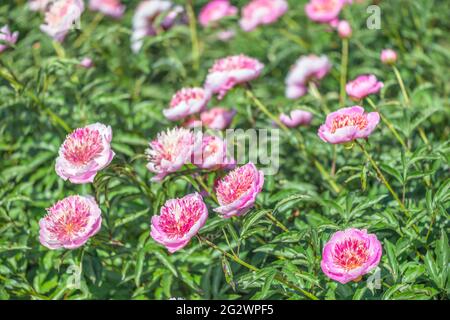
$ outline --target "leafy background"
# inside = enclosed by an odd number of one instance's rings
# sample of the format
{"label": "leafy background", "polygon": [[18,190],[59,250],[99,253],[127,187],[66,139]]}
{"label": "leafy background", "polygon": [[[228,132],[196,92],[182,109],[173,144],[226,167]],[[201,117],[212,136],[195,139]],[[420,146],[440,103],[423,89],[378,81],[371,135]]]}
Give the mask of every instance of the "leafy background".
{"label": "leafy background", "polygon": [[[275,24],[247,33],[237,30],[237,36],[229,42],[216,41],[214,30],[197,27],[199,56],[193,50],[193,33],[189,26],[178,26],[146,41],[140,54],[131,54],[129,39],[132,14],[138,1],[121,1],[128,5],[125,17],[119,21],[99,17],[86,9],[82,17],[82,28],[71,32],[61,46],[56,45],[38,29],[44,17],[27,9],[24,0],[14,0],[0,3],[0,25],[9,24],[12,30],[20,30],[20,38],[15,48],[0,54],[0,298],[5,299],[165,299],[173,297],[193,299],[306,299],[304,295],[277,281],[278,276],[322,299],[448,299],[448,264],[449,152],[449,48],[447,7],[445,1],[380,1],[382,23],[380,31],[366,28],[368,2],[346,7],[341,15],[352,23],[353,35],[350,41],[349,78],[371,72],[386,84],[380,95],[373,98],[380,109],[409,143],[412,149],[406,153],[383,124],[371,135],[369,149],[397,193],[401,195],[414,219],[407,219],[358,148],[333,147],[320,141],[315,132],[324,119],[323,103],[333,110],[338,108],[341,42],[335,34],[308,20],[303,11],[304,1],[291,0],[289,12]],[[336,179],[344,189],[337,195],[296,149],[294,137],[282,135],[281,166],[278,175],[267,177],[257,207],[243,218],[223,220],[211,211],[209,220],[200,233],[225,250],[261,269],[253,273],[195,239],[183,250],[171,255],[149,237],[150,218],[168,198],[181,196],[195,190],[185,176],[174,177],[162,184],[151,183],[143,155],[149,141],[159,131],[172,126],[161,114],[175,91],[184,86],[202,85],[208,69],[216,58],[241,53],[260,59],[266,66],[262,76],[252,84],[256,96],[274,113],[301,107],[315,114],[312,127],[299,129],[305,138],[307,148],[329,171],[336,154]],[[326,278],[320,269],[321,249],[332,233],[351,226],[367,229],[382,241],[381,289],[369,290],[365,281],[343,285]],[[93,185],[75,185],[62,181],[53,170],[58,149],[68,130],[97,121],[111,125],[114,133],[112,145],[118,156],[109,167],[101,172]],[[80,249],[51,251],[39,244],[38,221],[55,201],[75,193],[96,195],[103,212],[104,222],[101,232]],[[311,53],[327,55],[335,66],[319,87],[321,96],[310,94],[297,101],[289,101],[284,96],[284,77],[298,56]],[[219,105],[238,109],[233,128],[270,127],[271,123],[237,87]],[[411,98],[411,108],[406,108],[393,72],[379,61],[380,50],[392,46],[399,54],[398,66]],[[82,266],[81,289],[66,287],[71,264]],[[273,225],[264,215],[268,209],[290,229],[285,232]],[[87,70],[76,66],[85,55],[94,58],[95,68]],[[224,26],[237,28],[237,18],[226,18]],[[205,1],[194,1],[193,9],[197,15]],[[426,133],[427,143],[419,136],[419,126]],[[241,8],[246,1],[232,1]],[[419,228],[418,236],[412,229],[412,223]]]}

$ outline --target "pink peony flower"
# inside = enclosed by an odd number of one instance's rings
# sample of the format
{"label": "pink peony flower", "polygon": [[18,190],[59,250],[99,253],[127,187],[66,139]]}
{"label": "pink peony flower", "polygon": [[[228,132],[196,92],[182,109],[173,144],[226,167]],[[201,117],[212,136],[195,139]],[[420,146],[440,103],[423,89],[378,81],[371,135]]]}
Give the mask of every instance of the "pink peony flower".
{"label": "pink peony flower", "polygon": [[209,71],[205,84],[205,89],[210,91],[215,94],[218,94],[218,100],[222,99],[227,92],[236,85],[239,84],[248,82],[259,77],[264,65],[257,60],[241,54],[242,55],[230,56],[217,60]]}
{"label": "pink peony flower", "polygon": [[194,193],[181,198],[173,199],[168,200],[161,209],[159,216],[153,216],[151,220],[151,237],[157,242],[165,246],[170,253],[180,250],[187,245],[192,237],[195,236],[205,223],[208,216],[208,210],[200,194]]}
{"label": "pink peony flower", "polygon": [[94,11],[98,11],[105,15],[118,19],[122,17],[125,11],[125,6],[121,4],[120,0],[90,0],[89,6],[90,10]]}
{"label": "pink peony flower", "polygon": [[285,14],[288,9],[288,3],[284,0],[253,0],[242,9],[242,17],[240,21],[240,25],[243,30],[247,32],[254,30],[257,26],[262,25],[266,25],[271,24],[277,21],[281,16]]}
{"label": "pink peony flower", "polygon": [[28,6],[31,11],[38,11],[45,12],[49,4],[55,0],[29,0],[28,2]]}
{"label": "pink peony flower", "polygon": [[[140,3],[137,8],[133,17],[132,24],[131,47],[133,52],[138,53],[143,45],[143,39],[147,36],[154,36],[160,31],[169,29],[174,25],[178,16],[184,9],[180,6],[173,6],[171,1],[161,0],[145,0]],[[161,22],[159,18],[162,14],[164,17]],[[159,25],[155,24],[160,21]]]}
{"label": "pink peony flower", "polygon": [[86,69],[90,69],[90,68],[94,67],[94,64],[91,58],[87,57],[86,57],[82,59],[79,65],[80,66]]}
{"label": "pink peony flower", "polygon": [[349,23],[345,20],[340,20],[337,26],[337,29],[339,37],[343,39],[350,38],[352,34],[352,29]]}
{"label": "pink peony flower", "polygon": [[395,64],[395,63],[397,60],[397,54],[394,50],[390,49],[386,49],[382,50],[380,58],[383,64],[387,64],[390,65]]}
{"label": "pink peony flower", "polygon": [[318,131],[319,137],[324,141],[333,144],[346,143],[358,139],[368,137],[379,123],[380,117],[377,112],[365,113],[363,108],[359,106],[352,106],[354,107],[342,108],[327,115],[325,124],[321,125]]}
{"label": "pink peony flower", "polygon": [[307,111],[299,110],[292,110],[289,116],[285,114],[284,113],[280,115],[279,120],[286,126],[290,128],[294,128],[299,126],[302,125],[309,125],[313,117],[313,114]]}
{"label": "pink peony flower", "polygon": [[232,110],[228,110],[224,108],[219,107],[215,107],[201,113],[200,118],[203,125],[211,129],[216,130],[223,130],[229,127],[237,111],[233,109]]}
{"label": "pink peony flower", "polygon": [[184,88],[180,90],[172,97],[169,108],[162,111],[165,117],[172,121],[180,120],[192,114],[200,112],[205,108],[208,103],[210,99],[210,94],[202,88]]}
{"label": "pink peony flower", "polygon": [[380,261],[382,253],[382,247],[380,242],[377,238],[375,234],[368,234],[366,229],[362,230],[351,228],[334,233],[330,240],[325,244],[322,256],[321,267],[324,273],[330,278],[343,284],[352,281],[359,281],[361,277],[377,267]]}
{"label": "pink peony flower", "polygon": [[237,14],[238,10],[236,7],[231,5],[228,0],[212,0],[201,9],[199,16],[199,23],[204,27],[216,22],[228,16],[234,16]]}
{"label": "pink peony flower", "polygon": [[4,51],[8,48],[16,43],[18,39],[19,33],[20,32],[16,31],[12,34],[7,24],[0,29],[0,53]]}
{"label": "pink peony flower", "polygon": [[76,184],[92,183],[98,171],[109,165],[115,155],[111,148],[112,131],[111,127],[99,123],[95,123],[82,128],[78,128],[68,135],[66,139],[59,149],[59,155],[56,160],[55,169],[56,173],[63,179]]}
{"label": "pink peony flower", "polygon": [[305,8],[306,16],[313,21],[320,23],[326,23],[328,24],[332,23],[336,24],[339,14],[345,3],[345,1],[341,0],[310,0],[308,4],[306,4]]}
{"label": "pink peony flower", "polygon": [[236,161],[232,158],[227,156],[227,145],[225,141],[219,137],[215,136],[203,136],[203,138],[197,141],[194,149],[192,163],[198,167],[202,169],[216,170],[219,169],[231,169],[235,167]]}
{"label": "pink peony flower", "polygon": [[48,214],[39,221],[40,231],[40,243],[44,246],[50,249],[57,249],[62,247],[68,249],[74,249],[79,247],[86,243],[90,237],[94,235],[100,230],[102,221],[100,208],[93,197],[89,196],[85,196],[74,195],[65,198],[59,201],[51,207],[47,209]]}
{"label": "pink peony flower", "polygon": [[149,161],[147,165],[147,169],[152,172],[157,173],[157,175],[152,178],[152,181],[161,181],[165,176],[178,170],[187,163],[190,162],[195,141],[195,136],[190,130],[183,128],[174,128],[159,133],[156,139],[149,143],[149,149],[145,150]]}
{"label": "pink peony flower", "polygon": [[375,75],[360,75],[354,80],[347,83],[346,87],[346,91],[350,98],[354,100],[358,101],[373,93],[378,93],[384,85],[383,83],[378,81]]}
{"label": "pink peony flower", "polygon": [[56,0],[56,2],[52,2],[45,15],[45,24],[41,25],[40,29],[47,34],[57,41],[62,42],[69,31],[80,18],[82,13],[84,10],[84,2],[81,0]]}
{"label": "pink peony flower", "polygon": [[307,93],[308,89],[308,83],[311,81],[321,80],[330,70],[332,66],[327,57],[323,56],[307,55],[309,56],[301,56],[291,68],[285,80],[286,86],[286,97],[289,99],[296,99],[301,97]]}
{"label": "pink peony flower", "polygon": [[259,171],[253,163],[250,162],[245,165],[237,168],[232,171],[221,180],[217,184],[215,189],[218,201],[220,206],[213,211],[220,213],[225,218],[229,218],[233,216],[239,216],[245,214],[249,209],[253,207],[257,196],[261,192],[264,181],[264,175],[262,171]]}

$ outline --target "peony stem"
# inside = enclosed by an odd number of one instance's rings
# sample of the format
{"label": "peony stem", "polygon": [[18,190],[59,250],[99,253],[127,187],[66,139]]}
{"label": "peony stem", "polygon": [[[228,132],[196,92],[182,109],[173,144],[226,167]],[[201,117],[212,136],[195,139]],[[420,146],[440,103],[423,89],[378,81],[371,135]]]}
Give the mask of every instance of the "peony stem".
{"label": "peony stem", "polygon": [[277,226],[281,229],[286,232],[289,232],[289,229],[282,223],[273,216],[272,213],[269,212],[265,214],[268,218],[270,220]]}
{"label": "peony stem", "polygon": [[[375,170],[378,176],[400,206],[401,209],[405,214],[408,218],[411,218],[411,215],[391,186],[376,163],[372,157],[370,155],[362,143],[361,143],[357,140],[355,140],[355,141],[363,152]],[[417,226],[413,225],[417,232]]]}
{"label": "peony stem", "polygon": [[199,68],[200,53],[199,46],[199,42],[197,32],[197,25],[196,16],[194,12],[193,7],[192,0],[189,0],[186,5],[189,22],[190,36],[191,36],[192,52],[193,66],[194,70],[198,70]]}
{"label": "peony stem", "polygon": [[98,13],[91,22],[88,26],[89,27],[85,28],[81,35],[76,39],[73,46],[76,48],[80,47],[84,42],[84,41],[90,37],[90,36],[94,31],[97,26],[101,21],[103,19],[103,15],[102,13]]}
{"label": "peony stem", "polygon": [[395,74],[400,87],[402,92],[403,98],[404,96],[405,103],[407,107],[410,107],[410,102],[405,86],[400,73],[398,69],[393,65],[392,67]]}
{"label": "peony stem", "polygon": [[[205,243],[209,246],[215,250],[220,252],[228,258],[241,265],[252,271],[257,272],[261,270],[254,266],[227,252],[205,238],[199,235],[197,237],[200,243]],[[277,274],[275,277],[275,279],[292,289],[297,291],[301,293],[308,298],[312,300],[319,300],[315,295],[307,291],[302,289],[295,285],[289,282],[283,277]]]}
{"label": "peony stem", "polygon": [[247,96],[252,100],[257,107],[271,119],[282,129],[286,132],[289,132],[289,129],[280,121],[278,117],[277,117],[267,109],[265,105],[253,94],[252,90],[247,88],[246,91]]}
{"label": "peony stem", "polygon": [[[209,193],[210,196],[212,197],[216,204],[220,205],[220,204],[216,196],[208,187],[200,176],[196,176],[195,179],[204,190]],[[281,229],[286,232],[290,231],[289,230],[283,223],[278,220],[269,212],[265,214],[268,218],[270,220],[277,226]]]}
{"label": "peony stem", "polygon": [[[298,132],[296,135],[296,139],[298,142],[300,151],[304,154],[305,158],[309,159],[319,171],[324,179],[328,182],[334,191],[334,192],[339,193],[341,188],[337,184],[327,171],[323,167],[314,157],[313,155],[307,155],[306,148],[303,142],[303,137]],[[247,96],[252,100],[257,107],[278,125],[288,136],[292,136],[292,132],[274,115],[269,111],[253,93],[248,87],[246,91]]]}
{"label": "peony stem", "polygon": [[340,75],[340,97],[339,102],[341,107],[343,107],[345,102],[345,93],[346,95],[345,89],[347,77],[347,67],[348,63],[349,45],[348,40],[349,39],[346,38],[342,39],[342,53]]}
{"label": "peony stem", "polygon": [[[405,101],[405,105],[409,108],[411,105],[409,97],[407,93],[406,88],[403,81],[400,73],[398,69],[397,69],[394,64],[392,67],[400,87],[402,92],[403,97]],[[419,134],[424,143],[428,145],[429,143],[424,130],[420,127],[418,127]]]}
{"label": "peony stem", "polygon": [[408,147],[397,131],[393,125],[378,109],[374,103],[371,99],[367,97],[366,99],[369,104],[372,108],[372,109],[380,114],[381,120],[385,123],[388,128],[393,134],[399,142],[404,148],[406,150],[410,149]]}

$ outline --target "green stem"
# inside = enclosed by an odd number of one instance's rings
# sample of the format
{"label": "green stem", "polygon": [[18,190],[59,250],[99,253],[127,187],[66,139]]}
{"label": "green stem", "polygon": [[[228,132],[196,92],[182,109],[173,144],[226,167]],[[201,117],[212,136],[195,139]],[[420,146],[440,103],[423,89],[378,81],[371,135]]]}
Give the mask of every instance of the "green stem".
{"label": "green stem", "polygon": [[194,12],[193,7],[192,0],[189,0],[187,6],[187,12],[189,21],[190,37],[191,35],[192,52],[193,66],[194,70],[198,70],[199,68],[200,53],[199,46],[199,42],[197,32],[197,25],[196,16]]}
{"label": "green stem", "polygon": [[405,101],[405,105],[408,107],[410,107],[410,102],[409,97],[406,90],[405,86],[400,73],[398,69],[393,65],[392,67],[398,82],[400,87]]}
{"label": "green stem", "polygon": [[[364,146],[364,145],[357,140],[355,140],[358,145],[375,170],[377,174],[383,183],[398,203],[401,209],[405,214],[408,218],[411,218],[411,215],[389,183],[376,163]],[[416,226],[414,225],[413,224],[414,230],[418,231]]]}
{"label": "green stem", "polygon": [[346,91],[345,90],[347,76],[348,56],[349,52],[348,43],[348,39],[346,38],[342,40],[342,56],[340,74],[340,97],[339,102],[341,107],[344,106],[345,100]]}
{"label": "green stem", "polygon": [[100,22],[103,18],[103,14],[102,13],[98,13],[91,22],[88,26],[89,27],[85,28],[81,35],[76,39],[74,44],[74,48],[77,48],[81,46],[86,39],[88,39],[95,29]]}
{"label": "green stem", "polygon": [[374,103],[371,99],[367,97],[366,99],[367,101],[374,111],[378,112],[381,118],[381,120],[385,123],[388,128],[403,147],[405,150],[409,150],[408,146],[406,144],[397,131],[393,125],[378,109]]}
{"label": "green stem", "polygon": [[[205,243],[213,249],[218,251],[230,259],[252,271],[256,272],[260,271],[260,269],[227,252],[216,245],[205,238],[199,235],[197,235],[198,240]],[[289,282],[283,277],[279,275],[275,275],[275,279],[292,289],[301,293],[308,298],[312,300],[320,300],[315,295],[307,291],[302,289],[295,285]]]}
{"label": "green stem", "polygon": [[[392,67],[398,82],[401,89],[404,100],[405,100],[405,104],[407,108],[411,107],[411,105],[409,97],[407,93],[406,88],[402,79],[401,75],[399,71],[394,64]],[[426,145],[429,145],[429,142],[427,138],[424,130],[420,127],[418,127],[419,134],[421,138]]]}
{"label": "green stem", "polygon": [[[307,155],[306,148],[303,142],[303,139],[299,132],[295,132],[298,141],[300,150],[306,158],[310,160],[319,171],[324,179],[328,182],[334,191],[334,192],[338,193],[340,192],[340,188],[333,179],[330,175],[323,167],[314,157],[313,155]],[[292,132],[280,121],[278,117],[271,113],[261,101],[255,96],[251,90],[247,88],[246,91],[247,96],[252,100],[257,107],[271,119],[285,132],[287,136],[291,136]]]}

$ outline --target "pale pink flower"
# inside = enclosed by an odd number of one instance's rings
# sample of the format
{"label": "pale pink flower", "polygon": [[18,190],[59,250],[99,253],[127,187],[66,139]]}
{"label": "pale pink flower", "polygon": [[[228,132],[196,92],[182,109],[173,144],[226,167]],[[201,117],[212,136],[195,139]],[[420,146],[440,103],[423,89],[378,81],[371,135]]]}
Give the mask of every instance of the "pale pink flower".
{"label": "pale pink flower", "polygon": [[98,171],[109,165],[115,154],[112,150],[110,145],[112,138],[112,128],[99,123],[95,123],[82,128],[78,128],[68,135],[66,139],[59,149],[59,155],[56,160],[55,169],[56,173],[63,179],[76,184],[92,183]]}
{"label": "pale pink flower", "polygon": [[234,30],[230,29],[226,30],[223,30],[217,33],[217,39],[221,41],[226,42],[230,40],[236,36],[236,32]]}
{"label": "pale pink flower", "polygon": [[376,112],[365,113],[363,108],[359,106],[354,106],[352,107],[342,108],[327,115],[325,124],[321,125],[318,131],[319,137],[324,141],[333,144],[346,143],[354,140],[368,137],[379,123],[380,115]]}
{"label": "pale pink flower", "polygon": [[245,165],[235,169],[218,182],[215,189],[217,198],[220,206],[214,210],[225,218],[229,218],[233,216],[239,216],[244,214],[254,206],[257,195],[261,192],[264,182],[264,175],[262,171],[259,171],[253,163],[250,162]]}
{"label": "pale pink flower", "polygon": [[[166,30],[172,27],[175,23],[177,18],[184,9],[180,6],[173,6],[172,1],[160,0],[145,0],[140,3],[137,8],[133,17],[132,24],[131,47],[136,54],[142,48],[144,39],[147,36],[155,36],[160,31]],[[157,22],[161,20],[159,16],[163,17],[162,21],[158,25]]]}
{"label": "pale pink flower", "polygon": [[308,4],[305,5],[305,11],[308,17],[313,21],[320,23],[325,23],[329,24],[337,21],[339,14],[345,3],[343,0],[310,0]]}
{"label": "pale pink flower", "polygon": [[38,11],[45,12],[48,6],[54,0],[29,0],[28,2],[28,6],[31,11]]}
{"label": "pale pink flower", "polygon": [[241,54],[241,55],[230,56],[217,60],[209,71],[205,84],[205,89],[210,91],[215,94],[218,94],[218,100],[222,99],[226,93],[236,85],[248,82],[259,77],[264,65],[257,60]]}
{"label": "pale pink flower", "polygon": [[292,110],[289,116],[283,113],[280,115],[279,119],[286,127],[293,128],[297,127],[301,125],[308,125],[310,124],[313,117],[313,114],[307,111],[299,110]]}
{"label": "pale pink flower", "polygon": [[215,130],[223,130],[229,127],[236,113],[235,109],[230,110],[220,107],[215,107],[201,113],[200,118],[203,125],[208,128]]}
{"label": "pale pink flower", "polygon": [[90,69],[90,68],[94,67],[94,64],[91,58],[87,57],[83,58],[80,62],[79,66],[80,66],[86,69]]}
{"label": "pale pink flower", "polygon": [[288,4],[286,0],[253,0],[242,9],[242,17],[240,21],[240,25],[243,30],[247,32],[254,30],[257,26],[262,25],[266,25],[271,24],[277,21],[281,16],[285,14],[288,9]]}
{"label": "pale pink flower", "polygon": [[196,235],[200,229],[204,226],[208,216],[208,210],[200,194],[195,193],[187,195],[182,198],[171,199],[166,202],[160,211],[160,215],[153,216],[151,220],[151,237],[157,242],[165,246],[170,253],[180,250],[188,244],[192,237]]}
{"label": "pale pink flower", "polygon": [[90,0],[89,5],[90,10],[94,11],[98,11],[105,15],[109,16],[113,18],[118,19],[122,17],[125,11],[125,7],[121,2],[120,0]]}
{"label": "pale pink flower", "polygon": [[166,118],[172,121],[180,120],[186,117],[195,113],[198,113],[204,110],[210,99],[210,93],[202,88],[184,88],[180,90],[172,97],[169,108],[163,110],[163,113]]}
{"label": "pale pink flower", "polygon": [[40,29],[47,34],[57,41],[62,42],[69,31],[75,24],[79,20],[84,9],[84,4],[83,0],[57,0],[56,2],[52,2],[45,15],[45,24],[41,25]]}
{"label": "pale pink flower", "polygon": [[395,63],[397,60],[397,54],[394,50],[390,49],[386,49],[382,50],[380,58],[382,62],[382,63],[390,65],[395,64]]}
{"label": "pale pink flower", "polygon": [[93,197],[89,196],[85,196],[73,195],[65,198],[59,201],[51,207],[47,209],[48,214],[39,221],[40,233],[39,239],[42,245],[50,249],[56,249],[60,248],[73,249],[80,247],[87,242],[89,238],[96,234],[100,230],[102,221],[100,208]]}
{"label": "pale pink flower", "polygon": [[214,170],[221,169],[231,169],[235,167],[236,161],[231,157],[227,156],[227,146],[226,142],[221,138],[217,136],[204,136],[197,141],[194,149],[192,163],[198,167],[202,169]]}
{"label": "pale pink flower", "polygon": [[352,34],[352,29],[349,23],[345,20],[340,20],[337,26],[337,29],[339,37],[343,39],[350,38]]}
{"label": "pale pink flower", "polygon": [[332,66],[327,57],[325,56],[307,55],[309,56],[301,56],[291,68],[285,80],[286,86],[286,97],[290,99],[296,99],[301,97],[308,92],[308,84],[311,80],[315,82],[322,79],[330,70]]}
{"label": "pale pink flower", "polygon": [[149,143],[149,149],[145,150],[149,161],[147,165],[148,170],[157,174],[157,175],[152,178],[152,181],[161,181],[165,176],[178,170],[184,165],[190,162],[195,142],[195,136],[190,130],[183,128],[174,128],[158,133],[157,138]]}
{"label": "pale pink flower", "polygon": [[228,0],[212,0],[201,9],[199,16],[199,23],[204,27],[205,27],[222,19],[229,16],[234,16],[237,14],[238,10],[236,7],[231,5]]}
{"label": "pale pink flower", "polygon": [[382,82],[378,81],[375,75],[361,75],[352,81],[351,81],[346,84],[346,91],[350,98],[357,101],[362,99],[371,94],[378,93],[384,85]]}
{"label": "pale pink flower", "polygon": [[343,284],[352,281],[358,281],[366,274],[377,267],[380,261],[382,254],[382,247],[380,242],[377,238],[375,234],[368,234],[366,229],[362,230],[351,228],[334,233],[330,240],[325,245],[323,251],[321,265],[322,271],[330,278]]}
{"label": "pale pink flower", "polygon": [[13,33],[12,33],[9,28],[7,24],[0,29],[0,53],[4,51],[8,48],[16,43],[18,39],[19,34],[18,30]]}

